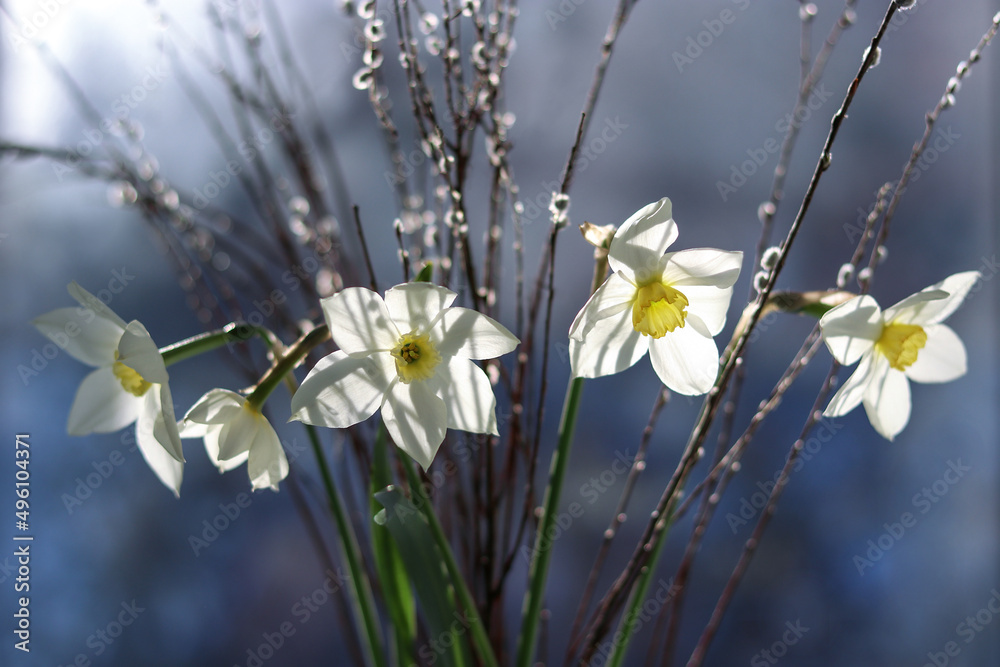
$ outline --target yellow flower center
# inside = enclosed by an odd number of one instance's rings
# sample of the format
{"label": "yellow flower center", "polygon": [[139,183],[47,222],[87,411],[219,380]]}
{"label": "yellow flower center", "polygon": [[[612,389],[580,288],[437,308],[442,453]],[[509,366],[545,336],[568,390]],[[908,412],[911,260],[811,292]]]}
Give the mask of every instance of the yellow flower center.
{"label": "yellow flower center", "polygon": [[898,370],[903,370],[914,363],[917,359],[919,350],[925,346],[928,337],[920,326],[908,324],[890,323],[884,327],[876,345],[877,350],[888,359],[891,367]]}
{"label": "yellow flower center", "polygon": [[118,361],[118,353],[116,349],[115,354],[116,361],[113,363],[112,370],[113,374],[120,382],[124,390],[138,397],[143,396],[152,384],[143,379],[141,375],[133,369]]}
{"label": "yellow flower center", "polygon": [[440,361],[441,357],[427,334],[416,334],[412,332],[401,336],[395,348],[391,349],[391,354],[395,359],[397,374],[401,382],[408,384],[414,380],[425,380],[431,377]]}
{"label": "yellow flower center", "polygon": [[685,325],[686,308],[689,303],[685,295],[676,289],[659,282],[655,282],[639,288],[632,306],[632,321],[634,329],[642,334],[658,338]]}

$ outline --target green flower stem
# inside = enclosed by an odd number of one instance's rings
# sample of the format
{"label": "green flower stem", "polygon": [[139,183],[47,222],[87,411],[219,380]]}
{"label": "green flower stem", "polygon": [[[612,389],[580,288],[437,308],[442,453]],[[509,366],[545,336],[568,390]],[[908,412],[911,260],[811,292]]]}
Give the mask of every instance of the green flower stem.
{"label": "green flower stem", "polygon": [[445,564],[461,603],[464,608],[472,639],[482,664],[488,667],[498,667],[498,663],[493,651],[488,635],[483,625],[474,599],[466,584],[444,531],[434,511],[433,507],[409,456],[404,455],[398,457],[404,468],[417,504],[427,520],[436,543],[445,560]]}
{"label": "green flower stem", "polygon": [[[569,458],[569,452],[573,439],[584,381],[583,377],[572,378],[567,389],[559,430],[557,447],[550,462],[550,474],[543,504],[543,512],[536,535],[529,573],[529,587],[523,603],[521,632],[519,636],[516,666],[521,667],[531,667],[536,646],[539,620],[546,586],[548,566],[552,547],[549,537],[552,533]],[[608,270],[608,251],[603,245],[596,247],[594,254],[595,265],[590,292],[591,296],[602,285]],[[588,232],[581,227],[586,239]]]}
{"label": "green flower stem", "polygon": [[[613,653],[607,663],[607,667],[620,667],[627,652],[633,629],[639,624],[633,622],[642,612],[642,606],[645,602],[655,568],[663,548],[666,543],[666,539],[661,539],[656,544],[651,554],[650,561],[650,566],[641,573],[627,605],[626,610],[619,623],[619,630],[614,634]],[[669,516],[664,531],[664,535],[671,529],[673,521],[673,516]],[[672,597],[674,593],[672,589],[668,594]]]}
{"label": "green flower stem", "polygon": [[325,323],[316,327],[301,337],[279,356],[271,367],[265,373],[254,389],[247,398],[247,402],[251,407],[259,412],[263,404],[271,393],[312,349],[330,338],[329,327]]}
{"label": "green flower stem", "polygon": [[254,336],[260,336],[271,349],[277,340],[272,332],[265,328],[252,326],[244,323],[232,322],[221,329],[194,336],[159,349],[166,366],[199,355],[232,343],[245,342]]}
{"label": "green flower stem", "polygon": [[543,511],[535,539],[529,573],[529,588],[526,594],[522,614],[522,624],[518,645],[516,665],[520,667],[532,666],[537,639],[539,619],[543,601],[552,546],[550,537],[553,533],[561,490],[568,465],[569,451],[573,438],[584,381],[580,377],[571,379],[567,392],[560,424],[557,448],[551,461],[549,480],[545,495]]}
{"label": "green flower stem", "polygon": [[371,584],[362,562],[362,556],[357,537],[350,522],[328,466],[315,427],[304,424],[316,458],[323,483],[336,524],[340,539],[338,543],[350,572],[351,600],[356,617],[361,619],[365,631],[362,640],[362,648],[366,655],[366,664],[378,667],[387,667],[382,641],[381,628],[377,614]]}

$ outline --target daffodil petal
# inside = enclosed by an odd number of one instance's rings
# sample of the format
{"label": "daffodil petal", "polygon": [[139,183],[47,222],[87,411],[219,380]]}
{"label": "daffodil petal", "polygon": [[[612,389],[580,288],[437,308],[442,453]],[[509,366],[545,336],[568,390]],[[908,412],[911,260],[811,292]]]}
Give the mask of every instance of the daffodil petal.
{"label": "daffodil petal", "polygon": [[197,426],[204,429],[204,443],[207,454],[212,463],[217,467],[220,473],[226,472],[240,466],[248,459],[249,451],[246,451],[230,459],[224,461],[219,459],[220,446],[219,441],[223,426],[222,424],[207,426],[201,425],[189,422],[190,426],[186,426],[186,430],[182,433],[182,437],[192,437],[184,435],[191,426]]}
{"label": "daffodil petal", "polygon": [[872,348],[882,332],[883,320],[881,310],[873,297],[865,295],[853,298],[831,309],[820,318],[820,325],[823,338],[833,357],[841,364],[848,365],[855,363],[863,354]]}
{"label": "daffodil petal", "polygon": [[639,280],[643,280],[654,272],[660,265],[660,261],[666,249],[678,236],[677,226],[672,217],[672,204],[667,197],[641,208],[621,225],[615,234],[609,248],[608,261],[613,271],[622,273],[625,277],[634,282],[638,276]]}
{"label": "daffodil petal", "polygon": [[95,316],[116,325],[119,329],[124,330],[127,326],[125,321],[116,314],[105,304],[98,298],[83,288],[75,281],[70,283],[67,287],[69,294],[85,308],[93,312]]}
{"label": "daffodil petal", "polygon": [[434,393],[428,382],[413,382],[409,384],[395,382],[387,393],[381,407],[383,420],[388,432],[397,446],[412,457],[426,471],[431,464],[446,434],[448,415],[444,401]]}
{"label": "daffodil petal", "polygon": [[74,358],[92,367],[109,366],[114,360],[114,354],[125,329],[106,319],[95,317],[92,311],[82,308],[60,308],[37,317],[31,323],[44,335]]}
{"label": "daffodil petal", "polygon": [[650,358],[654,369],[661,381],[674,392],[685,395],[701,395],[707,393],[713,386],[718,375],[718,350],[714,339],[692,326],[686,325],[648,343]]}
{"label": "daffodil petal", "polygon": [[875,430],[886,439],[891,440],[906,426],[911,412],[911,404],[909,382],[904,373],[890,368],[887,361],[877,360],[876,364],[877,368],[872,382],[867,386],[863,402],[870,422]]}
{"label": "daffodil petal", "polygon": [[923,329],[927,336],[926,344],[918,352],[917,360],[903,371],[909,379],[923,383],[938,383],[952,381],[964,375],[967,370],[967,357],[964,345],[956,333],[946,324],[929,325]]}
{"label": "daffodil petal", "polygon": [[645,355],[649,347],[649,338],[642,335],[633,328],[630,310],[625,310],[614,315],[595,321],[586,336],[581,340],[570,337],[568,350],[573,377],[595,378],[620,372],[632,366]]}
{"label": "daffodil petal", "polygon": [[153,424],[153,436],[177,461],[184,461],[180,436],[175,415],[171,392],[167,384],[153,385],[146,394],[144,406],[154,403],[157,409]]}
{"label": "daffodil petal", "polygon": [[194,434],[198,434],[198,430],[190,430],[187,424],[216,425],[221,425],[234,418],[242,408],[245,398],[238,393],[222,389],[212,389],[204,395],[188,410],[182,421],[185,425],[182,431],[182,437],[198,437],[198,435],[184,435],[189,432]]}
{"label": "daffodil petal", "polygon": [[183,476],[183,463],[174,458],[151,434],[145,434],[137,425],[136,436],[138,448],[147,464],[161,482],[178,497]]}
{"label": "daffodil petal", "polygon": [[222,423],[214,424],[207,424],[190,421],[186,418],[178,424],[179,434],[182,439],[193,438],[202,438],[208,456],[211,462],[219,469],[220,473],[225,472],[239,466],[246,460],[248,452],[223,462],[218,459],[219,445],[219,436],[223,427]]}
{"label": "daffodil petal", "polygon": [[[137,440],[142,440],[151,450],[155,445],[163,448],[171,457],[181,462],[184,461],[176,420],[173,422],[174,434],[168,431],[164,423],[163,393],[161,391],[161,385],[152,385],[142,397],[136,422],[136,434]],[[173,405],[168,391],[167,396],[172,417]],[[171,437],[176,433],[176,441]]]}
{"label": "daffodil petal", "polygon": [[[164,405],[164,394],[159,386],[153,385],[142,398],[142,405],[136,423],[136,441],[143,456],[149,466],[165,486],[172,490],[178,497],[183,471],[183,457],[179,435],[176,434],[177,428],[173,415],[173,406],[168,391],[166,405]],[[164,423],[167,408],[173,427],[172,432]]]}
{"label": "daffodil petal", "polygon": [[487,433],[498,435],[495,413],[496,401],[492,386],[485,372],[470,360],[457,357],[448,360],[447,367],[438,372],[439,394],[447,408],[447,427],[474,433]]}
{"label": "daffodil petal", "polygon": [[249,451],[260,427],[260,423],[264,418],[258,419],[251,409],[244,406],[241,410],[241,413],[223,425],[219,435],[219,460],[224,461],[231,459],[245,452]]}
{"label": "daffodil petal", "polygon": [[847,414],[860,404],[864,397],[867,386],[872,380],[876,367],[874,363],[876,356],[874,351],[862,356],[859,364],[855,370],[842,385],[830,401],[823,414],[827,417],[839,417]]}
{"label": "daffodil petal", "polygon": [[740,273],[743,255],[742,251],[726,251],[710,248],[694,248],[666,254],[667,260],[662,275],[663,282],[677,288],[689,285],[708,285],[718,288],[728,288],[733,286]]}
{"label": "daffodil petal", "polygon": [[135,396],[125,391],[109,366],[94,371],[85,377],[79,387],[70,412],[68,423],[68,433],[77,437],[94,433],[108,433],[120,430],[135,421],[141,409],[143,398]]}
{"label": "daffodil petal", "polygon": [[401,284],[387,290],[385,296],[385,304],[390,316],[397,326],[401,334],[416,331],[424,332],[440,313],[451,305],[457,297],[456,293],[443,287],[423,282]]}
{"label": "daffodil petal", "polygon": [[688,300],[687,312],[689,317],[693,315],[702,321],[710,335],[715,336],[724,328],[733,291],[733,287],[720,288],[712,286],[701,286],[692,285],[678,288]]}
{"label": "daffodil petal", "polygon": [[118,345],[118,361],[134,370],[147,382],[157,384],[167,384],[168,376],[162,356],[145,327],[139,321],[135,320],[127,325]]}
{"label": "daffodil petal", "polygon": [[321,300],[321,305],[333,339],[344,352],[350,355],[365,355],[377,351],[391,350],[402,333],[393,322],[383,300],[376,292],[363,288],[352,286],[332,296]]}
{"label": "daffodil petal", "polygon": [[[293,419],[306,423],[334,428],[345,428],[368,418],[377,410],[395,374],[389,366],[391,359],[387,354],[356,358],[348,356],[344,351],[336,351],[320,360],[306,377],[292,398],[291,409]],[[388,359],[387,363],[381,357]]]}
{"label": "daffodil petal", "polygon": [[911,324],[923,319],[919,316],[924,312],[924,307],[933,302],[944,304],[949,295],[945,290],[927,288],[909,296],[887,309],[884,314],[886,321],[898,320],[900,323]]}
{"label": "daffodil petal", "polygon": [[[961,305],[971,288],[982,275],[977,271],[969,271],[955,274],[905,299],[886,310],[886,321],[898,319],[904,323],[924,326],[942,322]],[[926,298],[933,295],[940,298]]]}
{"label": "daffodil petal", "polygon": [[614,273],[596,290],[576,316],[569,330],[569,337],[579,340],[585,339],[597,323],[631,309],[632,303],[636,297],[636,286],[619,274]]}
{"label": "daffodil petal", "polygon": [[221,428],[216,425],[209,425],[186,420],[182,419],[178,424],[179,435],[183,439],[203,438],[212,428]]}
{"label": "daffodil petal", "polygon": [[249,450],[248,471],[253,490],[268,488],[278,491],[278,483],[288,475],[289,465],[279,439],[275,431],[268,421],[261,416],[257,434]]}
{"label": "daffodil petal", "polygon": [[510,331],[493,319],[474,310],[458,307],[452,307],[443,311],[429,333],[438,351],[443,357],[456,356],[468,359],[488,359],[497,357],[512,351],[520,342]]}

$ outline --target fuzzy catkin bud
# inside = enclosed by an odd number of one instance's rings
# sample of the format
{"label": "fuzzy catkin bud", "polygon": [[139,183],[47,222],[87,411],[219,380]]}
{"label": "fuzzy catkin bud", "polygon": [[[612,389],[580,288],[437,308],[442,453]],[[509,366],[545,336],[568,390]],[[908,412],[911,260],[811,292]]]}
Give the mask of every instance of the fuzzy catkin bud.
{"label": "fuzzy catkin bud", "polygon": [[774,215],[776,211],[776,207],[774,203],[770,201],[761,203],[757,212],[759,221],[763,224],[768,219]]}
{"label": "fuzzy catkin bud", "polygon": [[768,281],[769,277],[769,273],[765,271],[759,271],[754,275],[753,284],[755,290],[759,293],[763,291]]}
{"label": "fuzzy catkin bud", "polygon": [[845,263],[839,268],[836,284],[839,289],[843,289],[854,274],[854,266],[849,263]]}
{"label": "fuzzy catkin bud", "polygon": [[549,210],[553,217],[554,224],[559,225],[564,225],[568,223],[568,218],[567,213],[570,202],[569,196],[563,193],[559,193],[553,192],[549,207]]}
{"label": "fuzzy catkin bud", "polygon": [[762,255],[761,260],[761,265],[763,269],[770,271],[776,265],[781,252],[779,247],[772,246],[766,249]]}

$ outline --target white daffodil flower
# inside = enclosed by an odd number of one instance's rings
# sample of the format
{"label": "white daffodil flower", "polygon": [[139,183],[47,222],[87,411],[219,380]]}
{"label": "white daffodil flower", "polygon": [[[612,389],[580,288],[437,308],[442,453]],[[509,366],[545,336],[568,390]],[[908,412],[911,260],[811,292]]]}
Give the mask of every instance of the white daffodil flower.
{"label": "white daffodil flower", "polygon": [[967,368],[966,351],[960,339],[943,321],[960,306],[972,286],[981,275],[975,271],[959,273],[906,298],[883,312],[873,297],[866,295],[856,297],[828,311],[819,322],[825,343],[836,360],[845,366],[860,361],[858,367],[833,397],[824,412],[825,417],[844,416],[862,402],[872,426],[885,438],[892,440],[907,424],[911,409],[909,380],[925,383],[948,382],[964,375]]}
{"label": "white daffodil flower", "polygon": [[289,471],[289,465],[277,434],[269,421],[242,396],[234,392],[221,389],[213,389],[207,393],[187,412],[181,423],[181,437],[187,438],[202,437],[210,459],[223,472],[233,469],[246,461],[253,490],[268,488],[277,491],[279,482],[285,478]]}
{"label": "white daffodil flower", "polygon": [[126,323],[99,299],[74,282],[67,287],[70,294],[82,307],[57,309],[32,320],[32,324],[57,345],[78,360],[97,369],[85,377],[78,390],[69,415],[68,433],[77,436],[118,431],[135,422],[137,444],[145,460],[163,484],[179,496],[184,461],[165,364],[156,345],[143,325],[137,321]]}
{"label": "white daffodil flower", "polygon": [[321,301],[331,336],[341,349],[321,359],[304,380],[292,399],[292,420],[342,429],[366,419],[380,409],[386,428],[398,447],[404,450],[426,470],[430,466],[448,428],[497,435],[494,392],[486,373],[470,360],[493,358],[514,350],[519,341],[507,329],[489,317],[471,309],[450,306],[458,295],[445,288],[422,282],[399,285],[388,290],[384,298],[365,288],[350,288]]}
{"label": "white daffodil flower", "polygon": [[591,297],[571,324],[569,349],[573,376],[592,378],[616,373],[631,367],[648,352],[654,369],[663,383],[678,394],[699,395],[708,392],[717,378],[719,353],[714,338],[724,326],[734,284],[740,272],[742,253],[703,248],[664,253],[678,235],[670,200],[664,198],[637,211],[615,233],[608,251],[608,262],[613,272]]}

